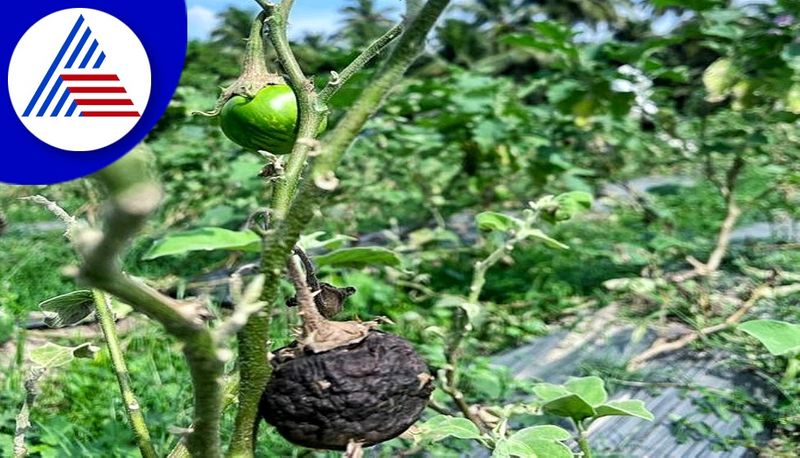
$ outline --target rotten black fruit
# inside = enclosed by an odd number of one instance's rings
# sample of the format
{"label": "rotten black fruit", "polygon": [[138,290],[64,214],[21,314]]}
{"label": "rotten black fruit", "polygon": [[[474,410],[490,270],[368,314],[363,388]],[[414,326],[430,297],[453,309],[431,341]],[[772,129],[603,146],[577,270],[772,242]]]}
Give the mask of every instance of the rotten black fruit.
{"label": "rotten black fruit", "polygon": [[284,437],[295,444],[311,448],[344,450],[351,441],[368,446],[391,439],[401,434],[419,419],[433,389],[432,378],[425,363],[406,340],[394,335],[372,330],[360,341],[318,353],[298,350],[297,344],[277,351],[272,361],[274,371],[260,402],[260,415]]}

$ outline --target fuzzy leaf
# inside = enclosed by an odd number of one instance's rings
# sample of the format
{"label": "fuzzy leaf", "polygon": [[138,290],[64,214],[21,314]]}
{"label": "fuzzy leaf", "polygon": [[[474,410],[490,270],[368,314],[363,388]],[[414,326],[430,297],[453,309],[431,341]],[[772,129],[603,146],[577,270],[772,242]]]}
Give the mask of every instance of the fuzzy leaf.
{"label": "fuzzy leaf", "polygon": [[30,351],[30,357],[31,361],[39,366],[46,368],[52,368],[64,365],[69,363],[77,357],[83,358],[88,357],[92,357],[100,349],[87,343],[74,347],[68,347],[55,344],[50,341]]}
{"label": "fuzzy leaf", "polygon": [[553,425],[541,425],[526,428],[516,431],[513,435],[509,437],[509,440],[519,440],[525,442],[532,440],[545,440],[562,441],[569,440],[572,436],[568,431],[560,427]]}
{"label": "fuzzy leaf", "polygon": [[47,326],[53,328],[57,328],[75,325],[90,316],[94,311],[94,300],[91,291],[87,290],[79,290],[51,298],[40,303],[39,307],[46,315],[44,321]]}
{"label": "fuzzy leaf", "polygon": [[639,400],[619,400],[617,401],[610,401],[607,403],[596,408],[598,417],[611,415],[618,416],[631,416],[641,418],[650,421],[654,419],[653,415],[646,407],[643,401]]}
{"label": "fuzzy leaf", "polygon": [[355,267],[355,268],[373,265],[397,266],[403,263],[397,253],[388,249],[380,247],[354,247],[352,248],[342,248],[320,256],[318,256],[314,259],[315,263],[319,266]]}
{"label": "fuzzy leaf", "polygon": [[550,400],[542,405],[542,410],[549,414],[572,418],[577,421],[583,420],[585,418],[591,417],[596,415],[596,411],[590,403],[577,394],[572,393],[565,396]]}
{"label": "fuzzy leaf", "polygon": [[790,323],[776,320],[763,319],[749,321],[739,325],[739,329],[759,340],[767,349],[770,353],[777,356],[795,354],[800,353],[800,325]]}
{"label": "fuzzy leaf", "polygon": [[533,390],[535,395],[545,402],[565,396],[571,394],[566,388],[561,385],[557,385],[548,383],[541,383],[534,385]]}
{"label": "fuzzy leaf", "polygon": [[419,426],[424,439],[436,442],[448,437],[454,437],[462,439],[476,439],[482,437],[476,425],[466,418],[453,417],[444,415],[439,415],[432,418]]}
{"label": "fuzzy leaf", "polygon": [[511,216],[502,213],[487,211],[476,215],[476,223],[479,229],[483,231],[490,231],[507,232],[511,230],[517,230],[523,225],[521,221]]}
{"label": "fuzzy leaf", "polygon": [[594,407],[604,403],[607,399],[607,393],[604,387],[604,382],[600,377],[594,376],[588,376],[590,377],[573,378],[566,382],[565,386],[569,391],[578,395]]}
{"label": "fuzzy leaf", "polygon": [[205,227],[168,235],[161,239],[154,242],[150,249],[143,256],[143,260],[150,260],[164,256],[185,254],[194,251],[231,250],[236,251],[258,251],[260,247],[260,237],[252,231],[236,231],[215,227]]}

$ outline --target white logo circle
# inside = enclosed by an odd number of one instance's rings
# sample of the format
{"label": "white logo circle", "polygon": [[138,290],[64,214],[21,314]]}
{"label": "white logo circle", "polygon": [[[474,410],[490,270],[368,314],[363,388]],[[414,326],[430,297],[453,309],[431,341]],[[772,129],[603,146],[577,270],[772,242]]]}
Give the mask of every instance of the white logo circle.
{"label": "white logo circle", "polygon": [[41,19],[28,29],[16,45],[10,61],[8,75],[8,89],[13,106],[20,120],[31,133],[47,144],[67,151],[91,151],[111,145],[122,138],[137,124],[147,105],[151,88],[151,74],[149,60],[145,49],[136,35],[128,26],[113,16],[101,11],[87,8],[72,8],[53,13]]}

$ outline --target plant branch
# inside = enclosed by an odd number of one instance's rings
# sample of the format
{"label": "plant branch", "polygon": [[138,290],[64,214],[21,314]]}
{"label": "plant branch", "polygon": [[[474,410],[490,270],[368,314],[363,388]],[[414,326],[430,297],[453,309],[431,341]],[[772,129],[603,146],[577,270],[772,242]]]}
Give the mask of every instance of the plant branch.
{"label": "plant branch", "polygon": [[592,458],[591,448],[588,442],[586,431],[581,421],[577,421],[573,420],[573,423],[577,431],[577,436],[576,440],[582,453],[582,458]]}
{"label": "plant branch", "polygon": [[22,406],[16,418],[15,434],[13,443],[14,447],[14,458],[24,458],[29,454],[25,443],[25,437],[28,430],[31,426],[30,419],[30,410],[38,394],[38,382],[44,373],[46,369],[37,367],[30,370],[25,379],[24,384],[26,396]]}
{"label": "plant branch", "polygon": [[687,260],[695,269],[673,275],[670,280],[679,283],[700,276],[707,276],[717,271],[729,248],[731,236],[736,223],[742,212],[735,198],[735,191],[738,178],[745,164],[743,157],[738,155],[731,166],[726,172],[725,181],[718,183],[719,190],[725,201],[726,209],[726,215],[723,220],[717,235],[714,249],[705,263],[699,261],[690,256]]}
{"label": "plant branch", "polygon": [[[445,370],[445,379],[443,390],[448,394],[465,417],[469,419],[483,432],[487,433],[488,429],[482,420],[471,410],[459,388],[459,366],[461,357],[463,353],[463,342],[473,329],[466,313],[462,308],[455,309],[454,328],[447,346],[446,353],[447,366]],[[522,234],[517,234],[497,248],[486,258],[475,263],[467,301],[471,304],[478,304],[486,280],[485,276],[489,269],[495,265],[509,252],[513,250],[514,246],[526,237]]]}
{"label": "plant branch", "polygon": [[79,277],[92,287],[103,290],[119,298],[137,310],[160,322],[167,331],[183,343],[183,351],[190,370],[194,392],[193,429],[187,436],[187,446],[194,457],[217,457],[221,455],[219,433],[222,392],[220,382],[225,364],[217,352],[217,343],[203,321],[198,305],[178,302],[131,278],[122,272],[119,260],[131,238],[139,231],[148,217],[158,206],[161,196],[160,187],[151,179],[147,170],[149,158],[141,146],[119,161],[94,175],[104,185],[110,194],[102,232],[92,229],[81,230],[75,234],[75,244],[84,259]]}
{"label": "plant branch", "polygon": [[95,308],[100,326],[107,344],[127,415],[141,453],[144,458],[154,458],[158,456],[151,441],[148,429],[139,403],[131,387],[130,376],[118,338],[114,317],[110,307],[109,297],[101,291],[93,289],[92,293],[94,298]]}
{"label": "plant branch", "polygon": [[[129,374],[119,342],[115,320],[109,305],[109,297],[97,289],[92,291],[97,316],[102,332],[110,353],[115,374],[117,378],[127,417],[135,436],[141,453],[144,458],[154,458],[158,456],[151,441],[148,428],[139,404],[131,387]],[[73,235],[78,228],[78,220],[56,203],[40,195],[22,198],[43,206],[58,217],[66,225],[65,236],[70,242],[74,244]]]}
{"label": "plant branch", "polygon": [[348,65],[340,73],[331,72],[331,77],[326,86],[319,93],[319,98],[322,103],[326,103],[334,94],[346,84],[348,80],[364,67],[368,63],[379,54],[394,40],[401,35],[403,28],[403,24],[401,23],[394,26],[365,49]]}
{"label": "plant branch", "polygon": [[770,295],[773,288],[770,284],[762,284],[754,289],[748,298],[738,310],[729,316],[721,323],[703,328],[691,333],[685,335],[677,340],[669,341],[663,338],[658,339],[646,350],[631,359],[627,366],[627,370],[635,370],[647,361],[663,354],[678,350],[699,339],[714,333],[727,330],[734,326],[757,304],[759,300]]}
{"label": "plant branch", "polygon": [[[276,184],[271,203],[273,227],[262,235],[261,271],[265,276],[265,285],[260,299],[268,304],[261,312],[253,315],[238,335],[240,372],[239,406],[229,451],[230,456],[251,457],[253,452],[254,432],[259,402],[271,370],[267,362],[270,318],[278,293],[278,286],[288,258],[301,232],[310,220],[323,196],[324,178],[331,174],[347,148],[362,128],[367,118],[378,106],[384,95],[402,75],[422,48],[425,36],[450,0],[430,0],[427,14],[420,13],[406,28],[397,45],[379,70],[374,83],[359,97],[354,107],[345,114],[346,125],[340,123],[333,131],[349,133],[339,135],[334,145],[329,134],[320,145],[314,138],[326,108],[318,103],[314,88],[299,69],[289,47],[285,29],[291,2],[284,1],[278,6],[263,0],[257,0],[267,13],[268,33],[297,97],[299,114],[297,139],[290,155],[283,178]],[[318,148],[333,158],[318,169],[319,157],[315,162],[315,169],[322,172],[312,180],[300,180],[300,176],[312,148]]]}
{"label": "plant branch", "polygon": [[375,77],[362,92],[337,125],[324,139],[324,146],[314,165],[313,175],[315,181],[325,183],[331,181],[335,169],[347,149],[361,130],[368,119],[378,108],[388,93],[395,87],[402,76],[424,48],[426,36],[448,4],[450,0],[428,0],[416,15],[406,18],[403,32],[389,56],[379,68]]}
{"label": "plant branch", "polygon": [[322,120],[326,109],[319,107],[318,98],[313,83],[305,76],[290,47],[286,29],[289,14],[293,1],[284,0],[277,6],[268,3],[265,8],[268,37],[277,53],[281,65],[288,75],[288,81],[296,96],[299,110],[297,140],[288,159],[282,179],[277,182],[274,190],[272,210],[274,218],[280,219],[284,218],[296,191],[299,178],[305,166],[310,150],[318,144],[315,138],[317,130]]}

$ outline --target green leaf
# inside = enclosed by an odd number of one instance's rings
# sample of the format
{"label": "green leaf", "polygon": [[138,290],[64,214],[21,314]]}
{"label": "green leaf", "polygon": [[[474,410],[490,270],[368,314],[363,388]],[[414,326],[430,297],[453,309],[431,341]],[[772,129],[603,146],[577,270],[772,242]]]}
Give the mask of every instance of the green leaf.
{"label": "green leaf", "polygon": [[569,391],[578,395],[594,407],[604,403],[607,399],[607,393],[604,387],[604,382],[600,377],[594,376],[587,376],[589,377],[573,378],[566,382],[565,386]]}
{"label": "green leaf", "polygon": [[571,434],[562,428],[552,425],[543,425],[525,428],[514,433],[507,440],[511,455],[522,457],[572,458],[572,454],[570,448],[560,442],[571,438]]}
{"label": "green leaf", "polygon": [[462,418],[443,415],[437,415],[419,426],[423,440],[427,440],[436,442],[448,437],[454,437],[462,439],[477,439],[482,436],[476,425],[466,418]]}
{"label": "green leaf", "polygon": [[553,248],[562,249],[569,249],[569,246],[564,244],[557,240],[550,237],[539,229],[531,228],[526,228],[521,231],[520,235],[526,238],[533,238],[543,242],[547,245]]}
{"label": "green leaf", "polygon": [[619,400],[617,401],[610,401],[607,403],[596,408],[598,417],[611,415],[618,416],[631,416],[641,418],[650,421],[654,419],[653,415],[646,407],[643,401],[639,400]]}
{"label": "green leaf", "polygon": [[40,303],[39,307],[45,314],[44,322],[48,327],[57,328],[74,325],[90,316],[94,311],[94,302],[92,292],[88,290],[79,290],[51,298]]}
{"label": "green leaf", "polygon": [[[510,458],[512,455],[512,448],[508,441],[504,439],[499,439],[495,444],[495,446],[492,452],[492,458]],[[517,455],[520,456],[524,456],[527,458],[535,458],[536,455],[528,454],[526,455]]]}
{"label": "green leaf", "polygon": [[371,265],[377,265],[396,266],[403,263],[397,253],[388,249],[380,247],[353,247],[351,248],[342,248],[320,256],[317,256],[314,260],[318,266],[356,267],[356,268]]}
{"label": "green leaf", "polygon": [[46,368],[53,368],[67,364],[77,357],[92,357],[98,349],[89,343],[85,343],[75,347],[60,346],[51,342],[48,342],[34,349],[30,353],[30,360],[37,365]]}
{"label": "green leaf", "polygon": [[796,42],[792,42],[785,45],[781,53],[781,57],[788,65],[790,67],[797,72],[800,72],[800,43]]}
{"label": "green leaf", "polygon": [[784,355],[791,355],[800,353],[800,325],[790,323],[776,320],[763,319],[750,321],[740,324],[738,328],[757,339],[765,346],[770,353],[777,356]]}
{"label": "green leaf", "polygon": [[542,405],[542,410],[549,414],[566,417],[579,421],[596,415],[596,411],[590,403],[577,394],[572,393],[565,396],[548,401]]}
{"label": "green leaf", "polygon": [[509,437],[509,440],[519,440],[525,442],[532,440],[545,440],[562,441],[569,440],[572,436],[568,431],[560,427],[553,425],[542,425],[525,428],[520,430]]}
{"label": "green leaf", "polygon": [[232,250],[237,251],[258,251],[260,247],[260,237],[252,231],[232,231],[227,229],[215,227],[206,227],[168,235],[153,244],[143,257],[144,260],[151,260],[162,256],[179,255],[194,251]]}
{"label": "green leaf", "polygon": [[479,229],[483,231],[490,231],[507,232],[511,230],[516,230],[523,226],[523,223],[518,219],[505,214],[488,211],[476,215],[476,223]]}
{"label": "green leaf", "polygon": [[566,388],[561,385],[557,385],[548,383],[540,383],[533,386],[533,391],[535,395],[545,402],[565,396],[571,394]]}
{"label": "green leaf", "polygon": [[508,441],[508,447],[510,455],[525,458],[574,458],[571,449],[566,445],[558,441],[544,440],[531,440],[524,442],[510,439]]}

